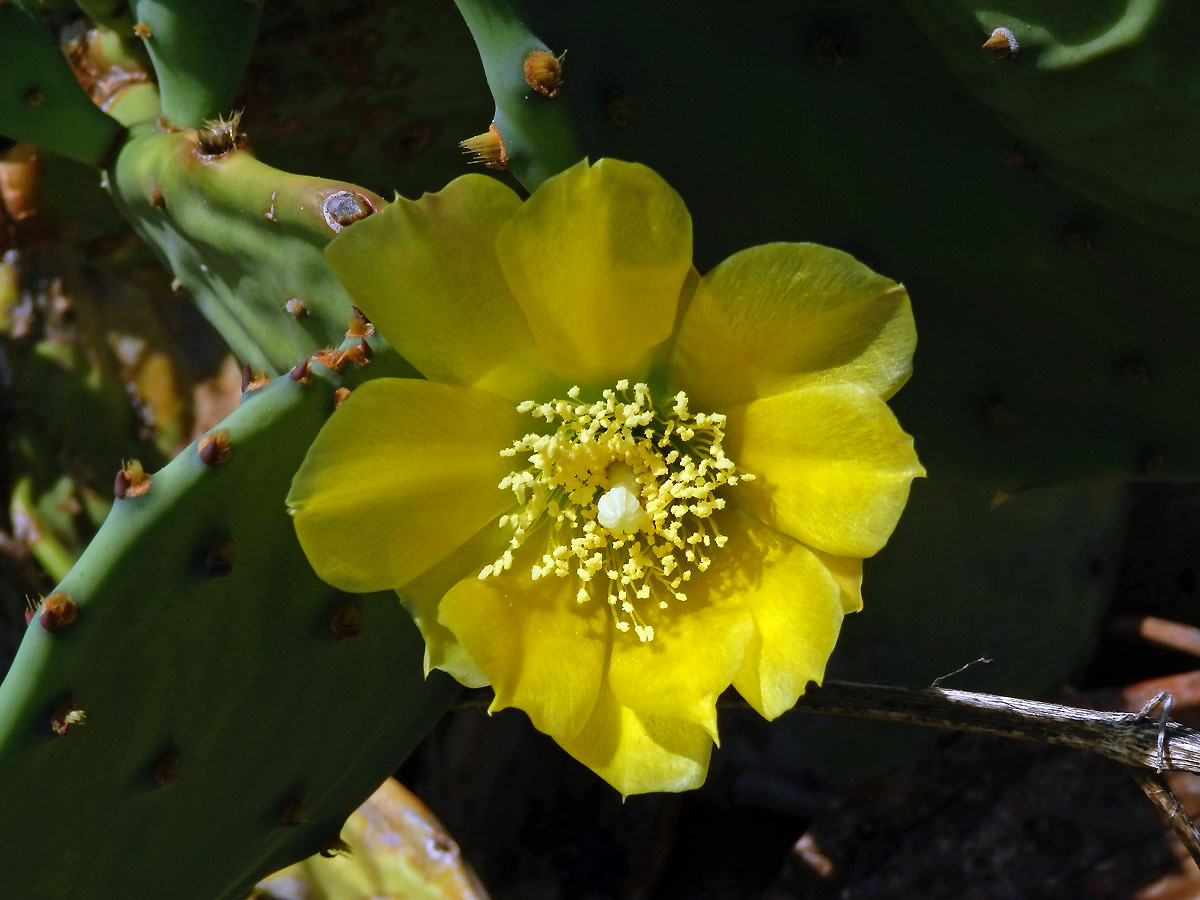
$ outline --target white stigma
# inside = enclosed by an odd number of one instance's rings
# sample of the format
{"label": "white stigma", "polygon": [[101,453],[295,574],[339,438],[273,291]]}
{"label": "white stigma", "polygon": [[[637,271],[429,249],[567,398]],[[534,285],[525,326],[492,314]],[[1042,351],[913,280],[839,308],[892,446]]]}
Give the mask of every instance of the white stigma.
{"label": "white stigma", "polygon": [[624,534],[638,530],[649,518],[635,495],[623,485],[618,485],[605,493],[597,502],[597,519],[601,525],[615,533]]}
{"label": "white stigma", "polygon": [[596,518],[600,525],[617,535],[629,534],[644,528],[650,525],[650,517],[639,501],[639,486],[632,469],[623,463],[617,462],[610,466],[608,472],[611,488],[603,494],[597,503]]}

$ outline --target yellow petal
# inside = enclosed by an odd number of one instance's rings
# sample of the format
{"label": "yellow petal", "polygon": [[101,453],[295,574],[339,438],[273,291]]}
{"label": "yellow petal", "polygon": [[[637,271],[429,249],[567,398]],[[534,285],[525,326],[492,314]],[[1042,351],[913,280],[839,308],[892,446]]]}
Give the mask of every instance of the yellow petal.
{"label": "yellow petal", "polygon": [[820,555],[798,542],[743,516],[736,516],[727,529],[730,547],[739,546],[739,552],[761,562],[758,572],[731,585],[752,617],[756,628],[732,683],[745,700],[763,716],[771,720],[792,707],[810,681],[820,682],[840,629],[844,609],[842,584],[826,567]]}
{"label": "yellow petal", "polygon": [[497,521],[492,521],[442,561],[397,591],[401,603],[408,611],[421,632],[426,644],[425,659],[426,676],[434,668],[443,670],[467,687],[482,687],[488,684],[487,677],[451,631],[438,621],[440,603],[445,594],[460,580],[478,575],[483,566],[498,558],[508,546],[510,530],[502,529]]}
{"label": "yellow petal", "polygon": [[349,295],[389,343],[430,380],[477,386],[516,400],[538,395],[539,386],[549,377],[520,308],[509,291],[495,254],[496,234],[522,204],[517,195],[502,183],[482,175],[466,175],[451,182],[441,191],[413,201],[402,198],[333,239],[325,256]]}
{"label": "yellow petal", "polygon": [[912,478],[925,475],[913,449],[911,437],[905,434],[884,402],[868,389],[842,385],[813,387],[767,397],[728,411],[725,451],[741,470],[754,474],[755,480],[740,482],[731,492],[732,501],[765,523],[816,548],[836,556],[868,557],[883,547],[904,508]]}
{"label": "yellow petal", "polygon": [[[717,741],[716,699],[728,686],[739,667],[754,628],[748,611],[726,590],[709,600],[709,586],[729,586],[729,578],[716,579],[695,579],[689,583],[687,601],[672,600],[666,610],[651,609],[639,610],[643,619],[654,627],[654,639],[643,644],[632,632],[614,635],[609,675],[610,684],[617,701],[642,715],[683,720],[704,728],[713,741]],[[724,571],[729,554],[721,550],[710,573],[719,568]],[[645,605],[658,602],[653,596]]]}
{"label": "yellow petal", "polygon": [[580,734],[572,740],[559,742],[567,752],[596,773],[626,797],[632,794],[662,791],[683,791],[696,788],[704,783],[712,748],[711,738],[703,728],[685,721],[639,714],[621,704],[605,683],[601,688],[593,714]]}
{"label": "yellow petal", "polygon": [[517,413],[509,400],[472,388],[405,379],[374,379],[355,390],[321,430],[294,479],[287,500],[301,545],[320,578],[346,591],[361,592],[401,587],[450,554],[484,526],[512,505],[513,495],[496,487],[513,465],[499,453],[525,432],[527,418]]}
{"label": "yellow petal", "polygon": [[655,173],[645,166],[606,159],[589,166],[585,160],[543,183],[499,232],[496,249],[510,288],[524,310],[540,352],[553,371],[576,383],[608,386],[620,378],[637,379],[645,371],[652,349],[671,334],[680,293],[691,268],[691,219],[681,198]]}
{"label": "yellow petal", "polygon": [[862,610],[863,604],[861,592],[863,564],[862,558],[836,556],[809,548],[830,572],[837,581],[841,590],[841,597],[844,613],[851,614]]}
{"label": "yellow petal", "polygon": [[608,655],[609,621],[608,610],[575,602],[576,580],[554,576],[534,580],[529,576],[531,565],[538,558],[528,547],[516,552],[512,569],[500,575],[481,579],[473,575],[461,579],[443,598],[439,606],[439,622],[451,631],[492,685],[496,695],[490,710],[518,707],[527,713],[536,728],[561,742],[576,737],[592,714]]}
{"label": "yellow petal", "polygon": [[672,383],[688,392],[694,409],[721,409],[757,398],[812,385],[856,383],[887,399],[909,377],[916,336],[908,297],[903,287],[867,268],[845,253],[819,245],[776,243],[753,247],[734,254],[702,278],[685,316],[672,354]]}

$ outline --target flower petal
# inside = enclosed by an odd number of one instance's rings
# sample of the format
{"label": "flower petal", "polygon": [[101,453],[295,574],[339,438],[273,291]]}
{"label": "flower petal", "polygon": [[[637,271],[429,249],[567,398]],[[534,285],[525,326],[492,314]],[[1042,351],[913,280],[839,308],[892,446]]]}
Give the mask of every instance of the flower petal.
{"label": "flower petal", "polygon": [[875,273],[844,252],[813,244],[776,243],[753,247],[734,254],[702,278],[681,325],[671,361],[673,384],[687,391],[695,409],[721,409],[757,398],[812,385],[847,383],[859,384],[887,399],[909,378],[916,337],[909,300],[903,287]]}
{"label": "flower petal", "polygon": [[767,397],[728,411],[724,449],[742,471],[753,473],[755,480],[738,482],[734,502],[770,526],[834,556],[866,557],[881,549],[894,528],[907,500],[912,478],[925,475],[913,449],[911,437],[904,433],[887,405],[870,390],[850,385],[834,385],[809,388]]}
{"label": "flower petal", "polygon": [[811,680],[820,683],[843,620],[844,594],[840,580],[827,568],[821,555],[795,540],[766,527],[745,516],[736,516],[726,529],[731,548],[736,542],[747,548],[744,552],[762,562],[754,577],[740,579],[732,586],[752,617],[756,628],[732,683],[744,699],[765,718],[772,719],[791,708]]}
{"label": "flower petal", "polygon": [[561,742],[575,738],[592,715],[608,655],[610,625],[607,611],[574,602],[575,580],[551,576],[533,580],[528,573],[539,556],[527,546],[516,552],[512,568],[503,574],[480,579],[473,574],[460,580],[443,598],[439,606],[439,621],[456,637],[494,688],[495,696],[490,712],[513,706],[526,711],[536,728]]}
{"label": "flower petal", "polygon": [[320,432],[294,479],[287,500],[301,545],[320,578],[345,591],[362,592],[401,587],[447,556],[514,503],[512,493],[496,488],[512,463],[499,452],[525,433],[527,420],[507,400],[482,390],[407,379],[375,379],[356,389]]}
{"label": "flower petal", "polygon": [[605,683],[601,688],[592,716],[576,738],[559,742],[568,753],[602,777],[625,797],[633,794],[662,791],[685,791],[701,786],[706,776],[713,743],[705,729],[683,720],[641,715],[620,703]]}
{"label": "flower petal", "polygon": [[590,167],[585,160],[543,183],[499,232],[496,247],[508,285],[525,312],[541,355],[555,372],[578,384],[607,386],[621,378],[637,379],[645,370],[652,349],[670,335],[681,290],[691,268],[691,219],[681,198],[652,170],[642,165],[605,159]]}
{"label": "flower petal", "polygon": [[415,202],[402,198],[336,237],[326,250],[326,258],[351,297],[389,343],[430,380],[477,386],[516,400],[538,395],[538,385],[548,377],[522,312],[507,287],[495,253],[496,235],[522,204],[515,192],[495,179],[480,175],[466,175]]}
{"label": "flower petal", "polygon": [[[644,716],[680,719],[704,728],[715,743],[717,739],[716,699],[729,685],[740,664],[754,629],[750,614],[740,603],[730,604],[727,592],[708,600],[710,580],[688,584],[688,601],[672,601],[666,610],[641,610],[642,619],[654,626],[654,640],[642,643],[632,632],[614,635],[609,680],[616,701]],[[729,547],[719,553],[710,572],[730,562]]]}
{"label": "flower petal", "polygon": [[508,546],[510,531],[499,526],[499,521],[491,521],[449,556],[397,591],[401,603],[408,611],[421,632],[426,644],[425,675],[435,668],[443,670],[467,687],[483,687],[489,683],[487,677],[449,629],[438,621],[440,601],[454,585],[463,579],[477,576],[484,565],[498,558]]}

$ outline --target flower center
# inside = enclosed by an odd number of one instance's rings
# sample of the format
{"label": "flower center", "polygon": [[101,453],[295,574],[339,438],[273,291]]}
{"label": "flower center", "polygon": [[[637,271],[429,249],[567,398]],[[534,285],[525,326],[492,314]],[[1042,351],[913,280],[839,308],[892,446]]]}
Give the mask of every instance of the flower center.
{"label": "flower center", "polygon": [[517,410],[547,422],[549,433],[530,433],[500,453],[507,457],[524,457],[527,465],[508,474],[498,486],[515,494],[518,510],[500,518],[500,526],[513,529],[508,551],[479,574],[482,579],[511,569],[513,554],[533,533],[545,531],[545,551],[530,573],[532,578],[573,576],[579,581],[576,602],[606,601],[619,631],[634,631],[641,641],[653,640],[654,630],[638,610],[651,601],[663,610],[673,601],[687,601],[686,586],[694,571],[704,572],[711,563],[710,551],[727,543],[711,516],[726,504],[717,489],[754,477],[738,471],[722,449],[725,419],[721,414],[689,413],[686,393],[678,392],[667,415],[654,410],[648,386],[621,380],[594,403],[580,402],[580,388],[572,387],[565,400],[520,403]]}

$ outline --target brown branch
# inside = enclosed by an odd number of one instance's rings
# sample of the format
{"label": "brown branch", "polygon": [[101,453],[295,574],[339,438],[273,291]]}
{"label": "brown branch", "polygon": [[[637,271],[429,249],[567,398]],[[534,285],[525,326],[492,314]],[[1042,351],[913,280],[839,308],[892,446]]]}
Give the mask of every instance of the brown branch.
{"label": "brown branch", "polygon": [[1139,713],[1107,712],[990,694],[935,688],[911,688],[829,681],[822,687],[813,687],[796,703],[797,710],[903,722],[955,731],[969,731],[1087,750],[1135,768],[1188,771],[1200,775],[1200,733],[1176,722]]}

